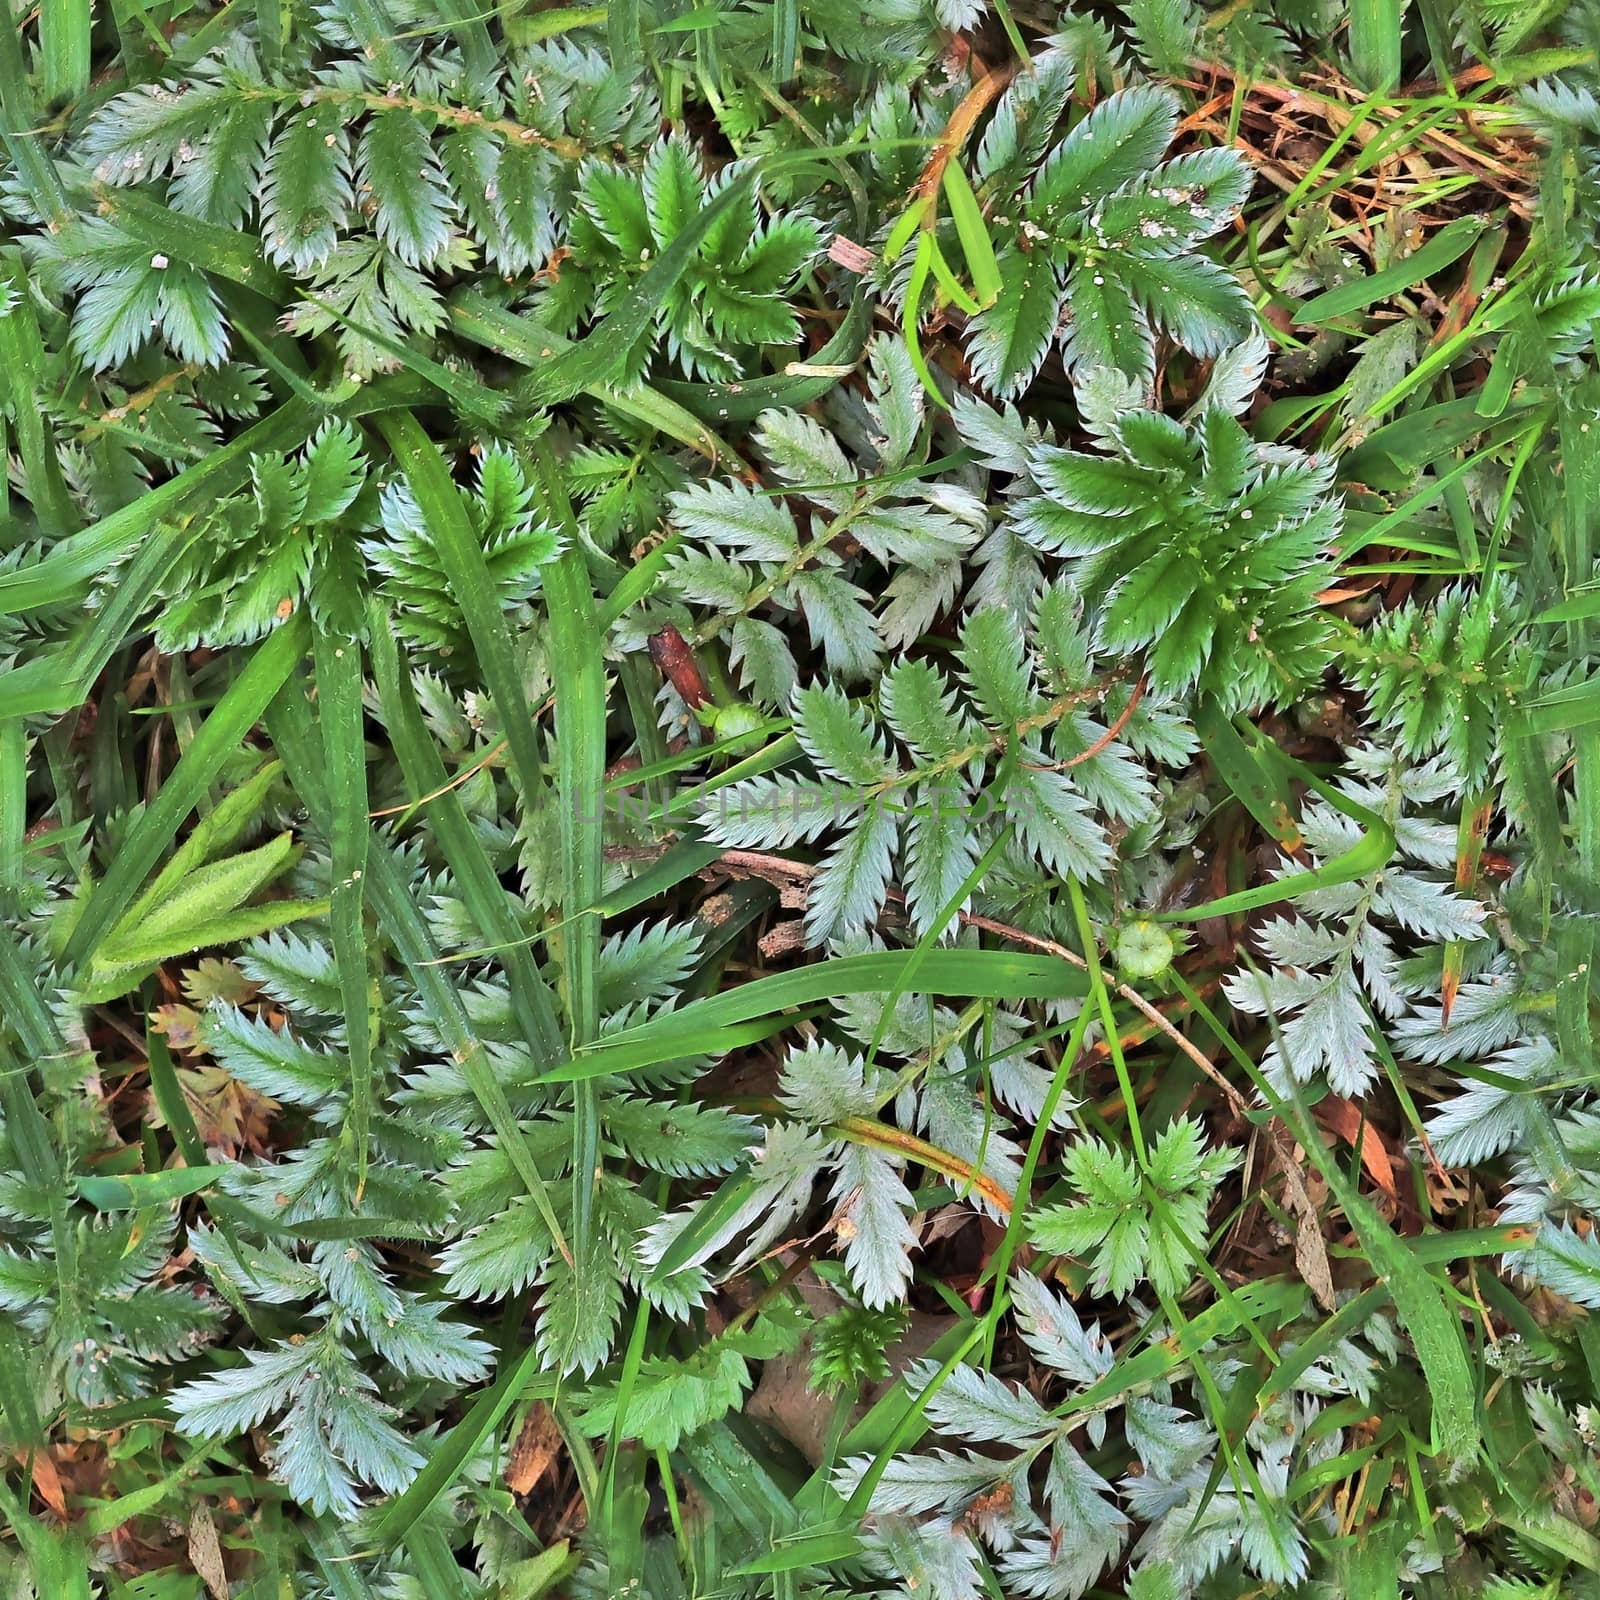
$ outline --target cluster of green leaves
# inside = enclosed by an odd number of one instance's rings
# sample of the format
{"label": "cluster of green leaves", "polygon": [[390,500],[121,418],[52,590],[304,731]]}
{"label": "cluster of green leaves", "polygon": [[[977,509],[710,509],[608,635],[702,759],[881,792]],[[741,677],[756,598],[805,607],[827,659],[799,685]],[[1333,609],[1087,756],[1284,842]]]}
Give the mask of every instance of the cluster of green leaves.
{"label": "cluster of green leaves", "polygon": [[[1156,333],[1165,334],[1199,357],[1216,357],[1251,330],[1250,306],[1234,276],[1197,252],[1196,245],[1229,225],[1251,186],[1248,166],[1233,150],[1218,148],[1164,159],[1182,109],[1171,93],[1143,85],[1117,91],[1094,106],[1060,142],[1042,153],[1037,147],[1054,118],[1033,113],[1028,144],[1018,134],[1019,115],[1003,105],[985,143],[985,164],[997,174],[995,230],[1003,229],[996,255],[1000,287],[993,303],[974,319],[971,352],[976,376],[1002,395],[1025,389],[1057,337],[1070,371],[1113,368],[1146,387],[1153,383]],[[1071,88],[1065,68],[1045,92],[1059,108]]]}
{"label": "cluster of green leaves", "polygon": [[[316,26],[276,72],[239,35],[184,80],[144,84],[111,98],[91,121],[75,154],[97,183],[120,188],[163,179],[162,197],[177,215],[216,228],[255,227],[267,261],[293,274],[305,293],[288,311],[292,326],[309,335],[335,328],[348,371],[364,376],[395,365],[394,344],[407,333],[435,334],[446,319],[440,280],[466,269],[477,255],[508,276],[546,265],[571,220],[573,158],[585,149],[636,149],[656,125],[656,103],[596,52],[554,41],[527,45],[488,71],[462,61],[439,61],[352,6],[333,6],[324,14],[320,38],[336,46],[360,43],[356,56],[340,51],[342,70],[307,87],[303,81],[319,39]],[[85,291],[73,306],[73,339],[85,362],[97,368],[120,364],[157,331],[176,356],[203,365],[218,362],[230,348],[229,318],[206,274],[174,251],[208,235],[178,230],[173,250],[153,249],[143,231],[130,232],[113,205],[111,219],[84,220],[37,238],[46,280],[60,292]]]}
{"label": "cluster of green leaves", "polygon": [[1167,697],[1198,690],[1230,714],[1274,700],[1291,700],[1319,677],[1329,658],[1328,633],[1315,601],[1329,574],[1324,559],[1340,530],[1340,507],[1330,494],[1333,466],[1294,450],[1254,442],[1234,416],[1252,399],[1266,353],[1263,341],[1239,345],[1216,372],[1189,426],[1131,404],[1102,367],[1080,390],[1085,423],[1102,438],[1105,456],[1041,446],[1034,452],[1031,469],[1041,497],[1024,505],[1018,531],[1039,550],[1070,559],[1074,586],[1094,603],[1097,642],[1104,653],[1147,652],[1150,685]]}

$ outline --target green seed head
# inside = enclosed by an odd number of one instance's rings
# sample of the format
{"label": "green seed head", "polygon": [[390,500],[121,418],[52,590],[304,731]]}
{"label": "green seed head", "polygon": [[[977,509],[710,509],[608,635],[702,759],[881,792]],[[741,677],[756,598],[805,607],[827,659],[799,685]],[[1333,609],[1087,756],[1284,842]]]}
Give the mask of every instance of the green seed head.
{"label": "green seed head", "polygon": [[1128,977],[1146,979],[1155,977],[1169,969],[1176,951],[1176,944],[1170,933],[1158,923],[1142,918],[1130,922],[1121,929],[1116,942],[1116,958],[1119,969]]}

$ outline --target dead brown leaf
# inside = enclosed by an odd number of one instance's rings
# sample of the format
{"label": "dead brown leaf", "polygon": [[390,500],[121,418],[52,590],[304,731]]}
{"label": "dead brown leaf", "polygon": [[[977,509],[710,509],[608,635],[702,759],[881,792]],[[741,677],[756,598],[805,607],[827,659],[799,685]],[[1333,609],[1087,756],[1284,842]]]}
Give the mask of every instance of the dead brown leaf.
{"label": "dead brown leaf", "polygon": [[202,1580],[214,1600],[229,1600],[230,1586],[221,1545],[210,1509],[204,1502],[199,1502],[193,1511],[187,1528],[187,1549],[191,1567]]}
{"label": "dead brown leaf", "polygon": [[549,1409],[541,1402],[536,1401],[528,1412],[512,1450],[505,1474],[506,1485],[516,1495],[527,1495],[540,1480],[559,1454],[562,1443],[560,1431]]}
{"label": "dead brown leaf", "polygon": [[1378,1186],[1392,1200],[1397,1198],[1396,1179],[1391,1159],[1379,1132],[1365,1120],[1359,1108],[1350,1100],[1329,1094],[1316,1107],[1318,1121],[1353,1148],[1359,1148],[1363,1167]]}
{"label": "dead brown leaf", "polygon": [[1332,1312],[1336,1306],[1332,1272],[1318,1209],[1309,1192],[1303,1171],[1296,1157],[1297,1148],[1287,1136],[1281,1133],[1274,1139],[1272,1147],[1284,1180],[1284,1194],[1296,1219],[1295,1240],[1295,1262],[1302,1278],[1324,1310]]}
{"label": "dead brown leaf", "polygon": [[29,1456],[27,1452],[19,1452],[18,1458],[25,1468],[31,1466],[33,1488],[49,1509],[59,1518],[66,1521],[68,1512],[63,1485],[56,1463],[48,1452],[42,1449]]}

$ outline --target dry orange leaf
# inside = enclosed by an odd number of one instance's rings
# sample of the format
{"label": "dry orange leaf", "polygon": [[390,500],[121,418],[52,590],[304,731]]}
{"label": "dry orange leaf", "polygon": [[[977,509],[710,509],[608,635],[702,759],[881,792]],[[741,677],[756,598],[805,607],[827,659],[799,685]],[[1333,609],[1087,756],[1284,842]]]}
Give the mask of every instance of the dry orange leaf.
{"label": "dry orange leaf", "polygon": [[1391,1198],[1397,1198],[1396,1179],[1391,1159],[1381,1137],[1371,1125],[1365,1121],[1359,1108],[1347,1099],[1329,1094],[1316,1106],[1317,1115],[1322,1124],[1352,1147],[1359,1146],[1363,1167],[1375,1183]]}
{"label": "dry orange leaf", "polygon": [[529,1411],[513,1447],[505,1475],[506,1486],[515,1494],[525,1495],[532,1489],[555,1459],[561,1447],[560,1431],[551,1413],[542,1402],[535,1402]]}

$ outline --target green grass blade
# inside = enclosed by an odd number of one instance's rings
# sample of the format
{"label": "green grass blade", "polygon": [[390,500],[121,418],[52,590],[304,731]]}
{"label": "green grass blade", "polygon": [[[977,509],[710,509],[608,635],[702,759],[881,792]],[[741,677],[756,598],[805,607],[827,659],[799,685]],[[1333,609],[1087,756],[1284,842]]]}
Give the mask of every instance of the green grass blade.
{"label": "green grass blade", "polygon": [[286,682],[305,652],[308,631],[303,616],[296,615],[273,633],[255,652],[218,703],[158,793],[126,837],[99,887],[93,892],[67,944],[63,957],[70,966],[83,967],[104,937],[134,901],[145,881],[181,824]]}
{"label": "green grass blade", "polygon": [[943,189],[976,295],[980,306],[991,306],[1001,294],[1002,281],[990,234],[966,174],[958,161],[952,160],[945,166]]}
{"label": "green grass blade", "polygon": [[1382,93],[1395,87],[1400,79],[1404,0],[1352,0],[1349,16],[1349,44],[1352,73],[1356,81],[1370,93]]}
{"label": "green grass blade", "polygon": [[914,959],[916,993],[974,999],[1080,998],[1088,992],[1084,974],[1058,960],[999,951],[933,950],[924,952],[902,951],[842,957],[747,983],[617,1033],[577,1053],[574,1059],[540,1081],[572,1081],[720,1051],[722,1038],[755,1018],[771,1031],[780,1031],[787,1023],[778,1013],[839,996],[893,991]]}
{"label": "green grass blade", "polygon": [[118,1177],[83,1176],[77,1180],[77,1192],[84,1201],[98,1210],[135,1210],[164,1205],[196,1193],[218,1182],[229,1170],[227,1166],[199,1165]]}
{"label": "green grass blade", "polygon": [[[368,891],[375,911],[416,986],[424,1010],[440,1034],[563,1254],[571,1254],[549,1198],[548,1186],[523,1135],[513,1111],[444,965],[406,878],[386,845],[376,840],[368,845]],[[267,712],[267,724],[291,783],[313,816],[331,833],[331,801],[320,774],[319,743],[312,728],[304,695],[292,690],[279,696]]]}
{"label": "green grass blade", "polygon": [[9,155],[16,177],[41,218],[58,224],[68,219],[72,212],[60,178],[47,153],[39,129],[41,123],[23,56],[23,35],[19,23],[12,21],[0,29],[0,140]]}
{"label": "green grass blade", "polygon": [[331,829],[332,885],[330,923],[351,1068],[350,1117],[342,1135],[355,1150],[357,1203],[365,1187],[369,1157],[369,1130],[373,1105],[375,996],[364,929],[365,875],[370,835],[364,741],[360,641],[317,624],[312,633],[320,723],[326,767]]}
{"label": "green grass blade", "polygon": [[[574,1051],[596,1039],[599,1030],[598,998],[606,724],[606,693],[603,646],[578,530],[553,454],[542,439],[534,447],[547,513],[560,532],[566,548],[545,570],[555,703],[557,765],[555,789],[562,881],[562,930],[560,935],[571,1047]],[[580,1083],[574,1087],[572,1243],[579,1273],[589,1264],[594,1198],[600,1175],[600,1119],[594,1086]]]}
{"label": "green grass blade", "polygon": [[35,310],[30,300],[30,284],[18,251],[8,249],[0,253],[0,304],[9,299],[11,308],[0,315],[0,408],[15,431],[16,450],[22,465],[24,487],[42,531],[54,539],[76,531],[83,521],[68,491],[60,469],[54,432],[45,408],[44,392],[46,354]]}
{"label": "green grass blade", "polygon": [[78,98],[89,87],[91,66],[92,0],[40,0],[38,24],[40,42],[39,67],[42,94],[47,103]]}
{"label": "green grass blade", "polygon": [[1460,1320],[1446,1302],[1445,1293],[1408,1243],[1397,1236],[1329,1152],[1298,1097],[1286,1099],[1275,1092],[1257,1066],[1192,987],[1179,974],[1173,978],[1195,1012],[1248,1075],[1260,1095],[1293,1134],[1350,1221],[1380,1283],[1387,1289],[1427,1376],[1438,1446],[1449,1470],[1466,1470],[1478,1458],[1482,1441],[1477,1419],[1477,1385]]}
{"label": "green grass blade", "polygon": [[19,614],[80,600],[90,582],[151,534],[158,524],[202,500],[215,500],[247,481],[251,454],[288,451],[306,439],[318,419],[314,407],[292,399],[226,444],[208,454],[205,460],[150,490],[134,502],[60,542],[38,564],[0,573],[0,614]]}
{"label": "green grass blade", "polygon": [[[524,314],[511,312],[474,289],[461,289],[451,296],[448,305],[452,327],[458,334],[537,372],[547,363],[573,350],[573,343]],[[643,383],[621,388],[600,380],[584,385],[582,391],[620,415],[654,428],[715,461],[736,460],[736,452],[718,434],[681,405]]]}
{"label": "green grass blade", "polygon": [[454,788],[437,747],[424,722],[408,675],[402,670],[392,622],[382,607],[373,607],[370,651],[381,713],[410,790],[414,807],[426,817],[483,939],[497,949],[506,968],[514,1012],[525,1039],[537,1058],[554,1064],[565,1050],[552,994],[527,947],[524,932],[513,915],[493,865]]}
{"label": "green grass blade", "polygon": [[1359,804],[1297,762],[1283,756],[1279,758],[1331,806],[1358,823],[1363,831],[1356,843],[1322,865],[1205,902],[1200,905],[1157,914],[1158,920],[1187,922],[1252,910],[1279,903],[1308,891],[1353,882],[1377,872],[1392,858],[1395,848],[1395,832],[1383,818]]}
{"label": "green grass blade", "polygon": [[254,291],[276,305],[293,296],[290,282],[263,258],[258,240],[252,235],[178,212],[138,190],[95,184],[84,197],[97,213],[114,222],[121,231],[151,248]]}
{"label": "green grass blade", "polygon": [[0,696],[10,713],[20,716],[52,714],[74,709],[88,697],[97,678],[159,597],[164,580],[195,536],[194,530],[161,525],[142,541],[103,605],[87,614],[60,647],[44,652],[17,667],[0,673]]}
{"label": "green grass blade", "polygon": [[1391,266],[1369,276],[1340,285],[1304,302],[1296,311],[1296,321],[1307,326],[1327,323],[1400,293],[1450,267],[1474,246],[1487,224],[1478,217],[1462,217],[1447,225],[1425,244]]}
{"label": "green grass blade", "polygon": [[[426,1464],[410,1486],[384,1509],[373,1530],[374,1542],[381,1548],[393,1548],[462,1473],[479,1445],[517,1403],[539,1389],[537,1348],[529,1343],[513,1360],[504,1360],[495,1383],[479,1395],[465,1416],[433,1449]],[[553,1380],[544,1380],[547,1393],[554,1393]]]}
{"label": "green grass blade", "polygon": [[393,451],[437,547],[454,596],[462,612],[486,684],[501,721],[513,764],[522,783],[524,806],[533,807],[541,804],[546,785],[538,738],[528,709],[516,649],[493,581],[461,495],[435,445],[411,414],[382,415],[376,424]]}

